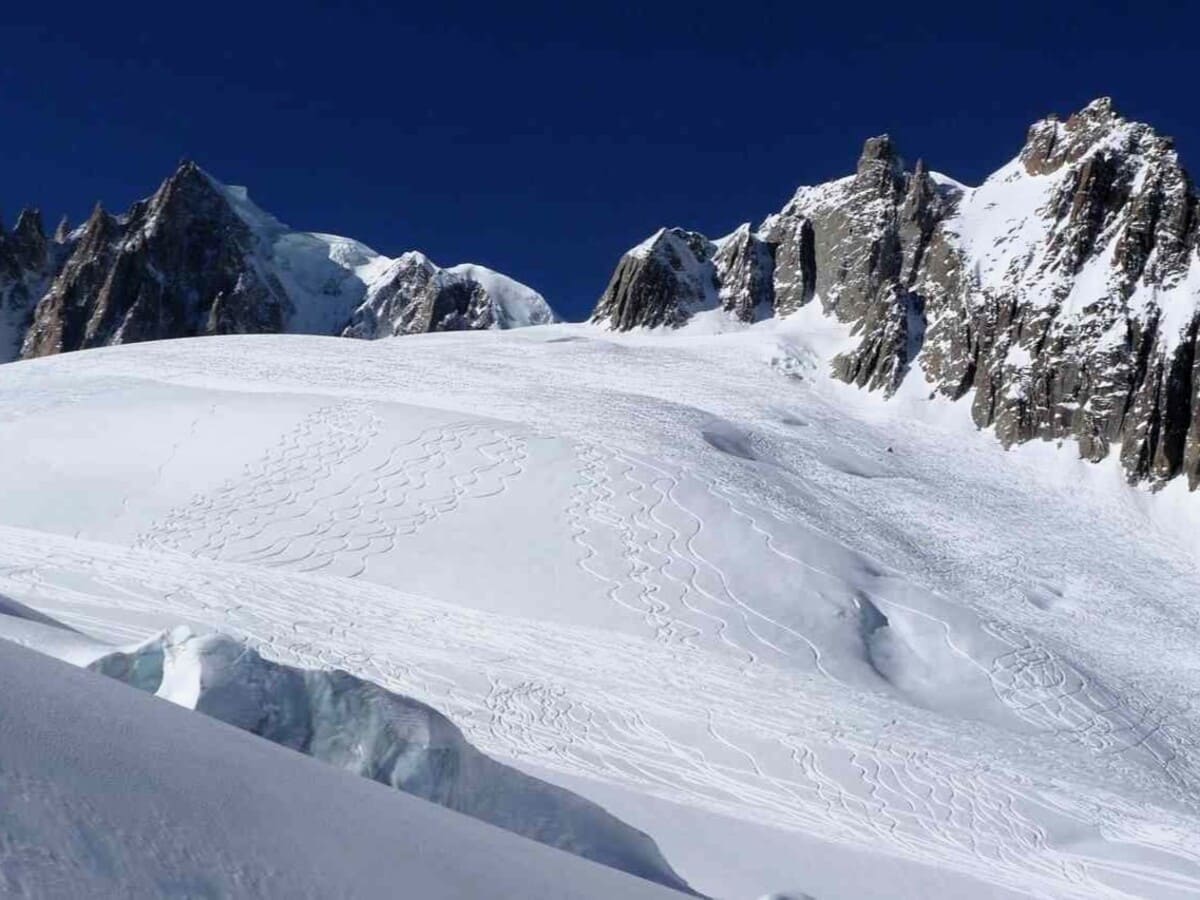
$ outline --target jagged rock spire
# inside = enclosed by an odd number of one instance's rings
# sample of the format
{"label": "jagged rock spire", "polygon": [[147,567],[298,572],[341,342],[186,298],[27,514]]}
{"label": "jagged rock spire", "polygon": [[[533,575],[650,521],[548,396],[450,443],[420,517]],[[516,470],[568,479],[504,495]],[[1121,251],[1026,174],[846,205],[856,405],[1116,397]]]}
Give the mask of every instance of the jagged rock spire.
{"label": "jagged rock spire", "polygon": [[20,213],[13,230],[13,235],[22,240],[31,240],[45,237],[40,210],[36,208],[25,208]]}
{"label": "jagged rock spire", "polygon": [[26,208],[21,211],[11,234],[10,244],[19,263],[24,269],[39,270],[45,267],[47,259],[47,243],[39,210],[35,208]]}
{"label": "jagged rock spire", "polygon": [[[895,144],[887,134],[866,140],[852,177],[801,190],[754,235],[740,233],[722,254],[740,261],[753,236],[770,248],[776,313],[788,313],[804,300],[798,285],[853,330],[859,344],[833,361],[836,376],[868,388],[892,392],[915,363],[938,390],[955,399],[972,394],[972,414],[980,427],[992,427],[1004,443],[1074,437],[1083,456],[1095,460],[1118,451],[1129,477],[1159,483],[1181,475],[1200,487],[1200,292],[1200,203],[1169,138],[1120,116],[1110,98],[1099,98],[1064,120],[1052,115],[1032,125],[1018,157],[977,189],[965,189],[919,162],[906,174]],[[693,297],[667,279],[649,279],[655,290],[624,290],[618,316],[609,291],[596,316],[620,328],[646,324],[663,309],[686,310]],[[721,295],[746,297],[732,266],[717,267]],[[613,285],[637,281],[628,254]],[[743,317],[744,301],[730,308]]]}
{"label": "jagged rock spire", "polygon": [[866,139],[856,167],[857,181],[859,185],[880,192],[893,191],[903,174],[903,164],[895,145],[890,136],[886,134]]}

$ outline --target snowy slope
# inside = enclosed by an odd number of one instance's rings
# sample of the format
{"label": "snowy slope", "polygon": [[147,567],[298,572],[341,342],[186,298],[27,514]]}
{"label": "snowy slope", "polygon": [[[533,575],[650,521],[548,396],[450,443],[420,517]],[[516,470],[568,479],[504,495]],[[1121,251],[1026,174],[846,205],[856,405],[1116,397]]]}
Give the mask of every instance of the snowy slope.
{"label": "snowy slope", "polygon": [[678,896],[664,888],[557,851],[327,766],[106,679],[0,640],[0,672],[5,688],[0,700],[0,790],[5,804],[0,822],[0,867],[4,895],[46,898],[105,897],[374,897],[404,895],[451,900],[483,896],[600,898]]}
{"label": "snowy slope", "polygon": [[698,320],[678,333],[616,335],[586,326],[422,336],[364,344],[295,336],[216,338],[112,348],[1,367],[0,593],[110,640],[136,640],[179,622],[244,638],[271,660],[310,667],[335,666],[441,709],[484,752],[586,794],[656,838],[673,867],[698,890],[729,898],[797,890],[822,897],[925,896],[1188,897],[1200,890],[1200,720],[1189,699],[1200,692],[1195,601],[1200,589],[1193,499],[1173,486],[1153,495],[1126,487],[1115,464],[1091,468],[1048,444],[1007,452],[973,427],[964,409],[908,385],[890,403],[828,379],[826,362],[852,339],[810,306],[793,318],[732,330]]}

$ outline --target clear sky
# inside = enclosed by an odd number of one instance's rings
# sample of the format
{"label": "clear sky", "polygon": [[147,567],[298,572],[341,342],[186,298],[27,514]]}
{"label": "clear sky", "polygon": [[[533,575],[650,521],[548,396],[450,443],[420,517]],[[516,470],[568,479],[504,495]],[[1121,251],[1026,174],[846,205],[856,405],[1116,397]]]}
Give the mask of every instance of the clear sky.
{"label": "clear sky", "polygon": [[1200,159],[1198,5],[1162,2],[845,3],[534,3],[287,3],[65,2],[6,4],[0,23],[0,206],[9,225],[22,205],[40,205],[51,229],[60,212],[82,218],[97,199],[116,212],[151,192],[182,157],[192,157],[222,181],[247,185],[258,203],[294,227],[351,235],[390,255],[419,248],[439,263],[482,262],[535,286],[568,318],[586,315],[621,253],[661,225],[683,225],[716,236],[780,208],[797,186],[849,173],[865,137],[888,131],[906,156],[972,184],[1016,153],[1029,123],[1051,111],[1067,114],[1098,95],[1113,95],[1118,110],[1176,137],[1184,161]]}

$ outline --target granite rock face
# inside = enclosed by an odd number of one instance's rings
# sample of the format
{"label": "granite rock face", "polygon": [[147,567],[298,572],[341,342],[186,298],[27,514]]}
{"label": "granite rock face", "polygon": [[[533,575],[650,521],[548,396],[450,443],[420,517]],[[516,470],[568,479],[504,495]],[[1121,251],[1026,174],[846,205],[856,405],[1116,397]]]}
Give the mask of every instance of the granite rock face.
{"label": "granite rock face", "polygon": [[[522,286],[478,266],[440,268],[418,251],[409,251],[393,261],[369,285],[363,302],[355,311],[342,336],[368,339],[425,332],[475,330],[554,322],[554,314],[541,298]],[[510,320],[510,314],[522,321]]]}
{"label": "granite rock face", "polygon": [[[505,328],[554,321],[554,314],[538,293],[502,275],[477,266],[458,267],[470,273],[448,270],[422,287],[418,298],[402,294],[404,279],[421,281],[410,264],[411,253],[393,261],[348,238],[290,230],[252,203],[244,189],[223,185],[191,162],[184,162],[150,198],[134,204],[124,216],[112,216],[98,205],[84,226],[72,231],[65,219],[48,241],[36,211],[23,212],[12,233],[0,233],[0,362],[106,345],[214,334],[287,332],[378,337],[424,331],[472,328]],[[390,307],[387,327],[368,328],[368,301]]]}
{"label": "granite rock face", "polygon": [[747,222],[721,243],[713,257],[714,271],[722,308],[742,321],[750,321],[773,314],[775,302],[774,281],[774,245],[753,232]]}
{"label": "granite rock face", "polygon": [[290,302],[279,282],[253,264],[254,235],[229,205],[221,191],[194,164],[186,163],[147,202],[138,203],[120,223],[98,208],[88,222],[74,251],[38,306],[21,354],[27,357],[97,346],[213,333],[280,332]]}
{"label": "granite rock face", "polygon": [[26,209],[19,216],[11,233],[0,226],[0,361],[14,358],[19,352],[24,335],[32,320],[37,301],[45,291],[64,251],[68,238],[57,236],[51,242],[44,234],[40,213],[36,210]]}
{"label": "granite rock face", "polygon": [[655,327],[681,325],[694,311],[716,304],[718,286],[716,269],[713,259],[717,247],[700,234],[677,228],[664,228],[623,256],[593,314],[593,320],[610,322],[614,328],[624,330],[639,326]]}
{"label": "granite rock face", "polygon": [[[715,266],[716,295],[731,314],[748,321],[768,296],[774,315],[785,316],[817,298],[826,313],[849,325],[859,344],[832,362],[836,377],[890,395],[907,379],[923,379],[933,391],[970,402],[973,418],[1007,444],[1036,439],[1075,440],[1083,457],[1097,461],[1117,452],[1130,479],[1158,485],[1178,476],[1200,485],[1200,276],[1196,194],[1169,139],[1119,116],[1108,99],[1098,100],[1064,121],[1051,117],[1032,125],[1018,156],[973,190],[930,171],[919,161],[909,170],[887,136],[867,140],[854,175],[800,191],[755,231],[740,229],[715,247],[764,245],[763,264],[771,273],[771,291],[758,286],[751,301],[743,268]],[[675,312],[665,324],[680,324],[694,307],[690,293],[677,300],[669,280],[660,279],[650,305],[627,289],[618,316],[607,292],[595,315],[618,329],[657,323],[664,308]]]}

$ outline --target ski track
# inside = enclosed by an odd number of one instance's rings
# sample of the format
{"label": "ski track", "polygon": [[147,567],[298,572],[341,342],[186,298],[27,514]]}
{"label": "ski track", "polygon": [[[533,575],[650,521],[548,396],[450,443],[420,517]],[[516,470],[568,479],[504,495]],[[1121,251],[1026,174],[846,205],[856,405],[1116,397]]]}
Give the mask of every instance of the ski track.
{"label": "ski track", "polygon": [[[664,798],[958,870],[1014,889],[1077,897],[1124,896],[1112,877],[1162,881],[1174,890],[1200,892],[1200,854],[1181,838],[1169,848],[1192,874],[1135,870],[1061,849],[1027,810],[1045,808],[1085,829],[1109,829],[1130,816],[1001,767],[923,747],[953,745],[951,736],[865,741],[851,734],[890,734],[887,706],[868,697],[856,711],[837,699],[852,681],[826,668],[817,638],[756,608],[701,549],[706,521],[681,497],[683,483],[728,509],[795,576],[836,581],[838,576],[786,550],[762,513],[754,513],[720,485],[602,444],[579,444],[577,480],[566,511],[581,570],[602,583],[609,601],[643,624],[651,642],[479,613],[363,582],[370,561],[437,518],[500,494],[524,474],[525,434],[469,421],[430,426],[406,440],[378,448],[381,421],[367,403],[321,406],[237,477],[165,516],[127,549],[3,527],[5,562],[0,588],[30,598],[75,626],[104,625],[106,605],[233,631],[277,659],[298,664],[341,667],[442,708],[489,752],[589,777],[638,786]],[[1147,748],[1157,764],[1194,797],[1195,776],[1185,757],[1155,742],[1167,724],[1152,704],[1133,710],[1017,629],[990,621],[981,628],[1005,649],[982,663],[954,644],[952,624],[908,608],[941,624],[950,648],[974,662],[1004,704],[1043,733],[1104,755]],[[901,606],[883,595],[871,597],[884,610]],[[705,650],[706,634],[726,651]]]}
{"label": "ski track", "polygon": [[[781,461],[769,475],[740,479],[606,440],[552,437],[569,445],[575,468],[563,514],[579,574],[592,582],[629,634],[486,613],[374,583],[375,565],[405,550],[405,540],[514,491],[531,479],[530,444],[547,436],[535,427],[464,415],[399,431],[380,402],[326,398],[237,476],[195,496],[144,528],[130,548],[0,524],[0,589],[73,626],[137,640],[166,620],[225,630],[284,663],[341,668],[432,704],[453,719],[479,747],[494,755],[640,790],[678,803],[960,872],[1014,890],[1052,897],[1127,897],[1158,891],[1200,896],[1200,849],[1194,834],[1200,807],[1200,725],[1188,697],[1154,684],[1101,679],[1052,633],[1042,633],[1025,595],[1037,566],[998,533],[992,555],[964,560],[960,523],[897,504],[885,479],[859,480],[802,453],[786,453],[768,433],[752,435],[756,453]],[[990,735],[910,703],[846,648],[864,642],[850,618],[788,615],[724,563],[722,540],[770,564],[771,577],[827,604],[869,602],[890,619],[922,623],[1020,728],[999,748]],[[872,575],[852,585],[799,534],[856,550]],[[17,403],[0,396],[0,422],[88,399],[63,392]],[[919,520],[934,563],[923,572],[901,565],[905,523]],[[1160,866],[1098,853],[1101,841],[1154,849]],[[147,495],[198,428],[198,417],[153,471]],[[1017,601],[984,607],[965,585],[973,580]],[[806,511],[775,499],[780,484],[794,488]],[[914,591],[897,597],[886,585],[900,570]],[[980,500],[965,489],[951,509],[970,511]],[[678,411],[670,428],[683,432],[690,421]],[[1120,793],[1094,786],[1110,782],[1130,788]],[[274,384],[286,375],[264,371],[260,377]],[[1137,521],[1115,519],[1136,536]],[[840,441],[829,412],[829,442]],[[707,517],[720,510],[720,531]]]}
{"label": "ski track", "polygon": [[[373,585],[313,575],[74,541],[3,527],[9,565],[0,574],[0,588],[20,592],[76,625],[104,622],[103,611],[118,596],[122,610],[159,614],[233,631],[274,657],[298,664],[343,667],[442,708],[488,751],[585,776],[638,785],[659,796],[732,815],[951,867],[1006,886],[1067,896],[1123,896],[1104,881],[1111,864],[1057,849],[1025,809],[1053,804],[1054,812],[1090,827],[1104,810],[983,760],[987,753],[933,753],[899,737],[865,742],[850,733],[893,731],[885,705],[849,711],[821,674],[806,675],[761,665],[747,685],[741,660],[597,632],[474,612]],[[1172,850],[1197,867],[1195,880],[1174,875],[1174,888],[1200,891],[1200,855],[1182,840]],[[930,721],[923,740],[937,744],[936,722]],[[698,722],[712,740],[687,737]],[[940,746],[963,742],[948,731]]]}

